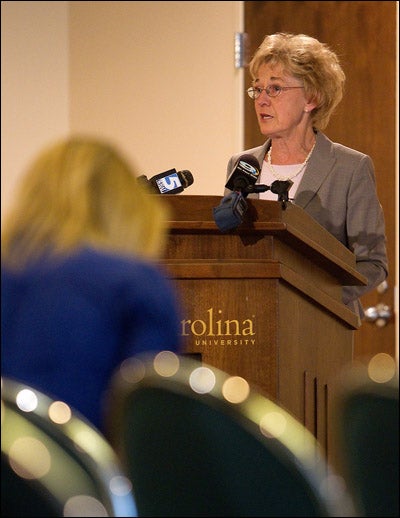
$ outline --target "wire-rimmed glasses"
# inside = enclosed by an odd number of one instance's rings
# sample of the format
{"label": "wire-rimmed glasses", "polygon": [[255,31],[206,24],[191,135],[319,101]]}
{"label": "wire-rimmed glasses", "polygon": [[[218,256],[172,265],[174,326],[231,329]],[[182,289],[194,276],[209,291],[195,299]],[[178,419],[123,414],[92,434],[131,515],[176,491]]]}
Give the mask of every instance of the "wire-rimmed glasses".
{"label": "wire-rimmed glasses", "polygon": [[264,90],[269,97],[276,97],[283,91],[291,89],[304,88],[304,86],[286,86],[274,85],[270,85],[264,88],[258,87],[251,87],[247,89],[247,93],[251,99],[255,100],[259,97]]}

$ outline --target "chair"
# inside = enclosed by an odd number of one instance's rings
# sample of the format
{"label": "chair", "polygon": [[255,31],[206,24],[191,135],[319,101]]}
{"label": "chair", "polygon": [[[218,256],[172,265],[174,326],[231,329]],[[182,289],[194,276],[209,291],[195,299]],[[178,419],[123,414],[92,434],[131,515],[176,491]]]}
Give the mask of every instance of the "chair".
{"label": "chair", "polygon": [[108,398],[107,416],[109,425],[106,435],[122,460],[134,484],[139,516],[264,516],[320,516],[353,516],[352,503],[339,478],[334,476],[313,436],[286,411],[250,387],[244,378],[232,376],[192,358],[164,351],[156,355],[138,355],[123,362],[111,382]]}
{"label": "chair", "polygon": [[339,379],[335,410],[336,434],[339,447],[340,470],[346,479],[360,516],[399,516],[399,383],[395,368],[385,372],[375,364],[378,356],[371,359],[369,365],[355,365],[343,372]]}
{"label": "chair", "polygon": [[64,402],[54,400],[36,389],[18,381],[1,377],[1,515],[10,517],[65,516],[138,516],[130,480],[125,476],[115,452],[100,432],[77,413],[72,412]]}

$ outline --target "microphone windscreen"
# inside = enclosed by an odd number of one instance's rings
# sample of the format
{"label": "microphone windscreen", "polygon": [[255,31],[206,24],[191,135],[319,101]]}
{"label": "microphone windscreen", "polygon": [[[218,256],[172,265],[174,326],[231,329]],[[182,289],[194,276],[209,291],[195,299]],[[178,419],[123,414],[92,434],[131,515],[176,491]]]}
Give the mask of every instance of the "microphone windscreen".
{"label": "microphone windscreen", "polygon": [[242,223],[244,214],[247,209],[247,203],[240,192],[233,192],[223,198],[219,206],[213,208],[213,212],[214,220],[219,229],[223,232],[234,229]]}
{"label": "microphone windscreen", "polygon": [[235,190],[239,190],[244,192],[247,187],[252,184],[255,184],[260,174],[260,166],[258,161],[254,155],[248,154],[244,154],[239,157],[233,170],[229,177],[225,187],[233,191]]}
{"label": "microphone windscreen", "polygon": [[239,163],[240,161],[245,162],[258,170],[260,169],[260,165],[258,161],[254,155],[250,154],[243,154],[238,158],[235,168]]}
{"label": "microphone windscreen", "polygon": [[181,170],[180,173],[182,177],[182,183],[183,183],[185,188],[186,188],[193,184],[194,180],[193,176],[191,172],[187,170]]}

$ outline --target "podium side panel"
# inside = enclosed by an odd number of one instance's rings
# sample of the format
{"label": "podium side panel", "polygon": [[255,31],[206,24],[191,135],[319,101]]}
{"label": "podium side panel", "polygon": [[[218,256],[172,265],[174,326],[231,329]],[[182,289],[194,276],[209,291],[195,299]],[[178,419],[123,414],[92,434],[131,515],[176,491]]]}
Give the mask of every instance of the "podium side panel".
{"label": "podium side panel", "polygon": [[279,377],[278,400],[286,407],[314,434],[326,451],[329,459],[333,462],[331,455],[333,448],[331,442],[333,425],[331,415],[335,383],[341,370],[352,362],[354,330],[343,325],[341,321],[315,303],[309,297],[299,297],[297,291],[287,283],[281,282],[279,288],[279,346],[278,351]]}

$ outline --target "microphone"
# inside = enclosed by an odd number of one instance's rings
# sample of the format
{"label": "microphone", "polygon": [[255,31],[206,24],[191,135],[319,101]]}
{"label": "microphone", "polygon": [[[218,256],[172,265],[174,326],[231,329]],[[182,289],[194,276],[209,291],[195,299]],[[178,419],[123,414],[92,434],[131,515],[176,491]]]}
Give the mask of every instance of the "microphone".
{"label": "microphone", "polygon": [[278,195],[278,201],[284,202],[282,203],[285,204],[285,202],[289,201],[288,193],[290,189],[293,184],[293,181],[289,180],[277,180],[272,183],[270,187],[271,192]]}
{"label": "microphone", "polygon": [[255,184],[247,186],[243,191],[248,194],[251,193],[261,193],[269,190],[273,193],[278,195],[278,201],[283,201],[281,202],[289,201],[288,192],[293,184],[292,180],[275,180],[270,186],[262,184]]}
{"label": "microphone", "polygon": [[229,177],[225,186],[227,188],[233,191],[238,191],[242,193],[245,198],[251,190],[251,186],[255,184],[260,174],[260,166],[258,161],[252,154],[245,154],[240,156],[233,171]]}
{"label": "microphone", "polygon": [[224,232],[235,228],[241,224],[243,220],[243,216],[247,209],[247,203],[244,198],[243,194],[239,191],[234,191],[223,198],[218,206],[213,208],[213,212],[214,220],[219,229]]}
{"label": "microphone", "polygon": [[243,220],[243,216],[247,209],[247,204],[245,197],[251,192],[255,192],[253,187],[257,180],[260,174],[260,167],[257,159],[252,154],[243,154],[238,159],[234,169],[230,175],[225,186],[233,192],[224,197],[221,201],[219,206],[213,208],[213,212],[214,220],[220,230],[224,232],[235,228],[241,224]]}
{"label": "microphone", "polygon": [[174,168],[158,174],[149,179],[144,175],[138,176],[138,181],[145,183],[157,194],[176,194],[181,192],[188,187],[193,184],[194,180],[192,173],[187,170],[178,171]]}

